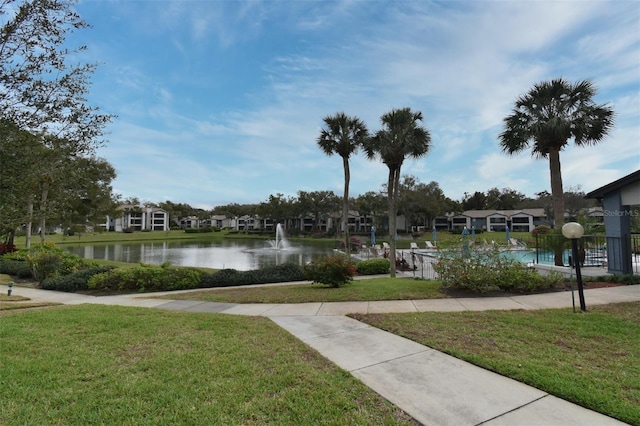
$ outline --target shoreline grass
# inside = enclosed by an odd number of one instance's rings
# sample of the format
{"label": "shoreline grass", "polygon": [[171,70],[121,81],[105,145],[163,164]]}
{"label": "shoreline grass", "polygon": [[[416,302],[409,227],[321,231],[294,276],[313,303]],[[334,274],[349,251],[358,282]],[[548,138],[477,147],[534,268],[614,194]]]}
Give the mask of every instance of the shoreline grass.
{"label": "shoreline grass", "polygon": [[2,314],[0,357],[0,383],[3,399],[0,409],[0,424],[257,424],[301,425],[310,424],[416,425],[412,418],[266,318],[196,313],[172,312],[150,309],[94,305],[80,305]]}
{"label": "shoreline grass", "polygon": [[559,397],[634,425],[640,425],[640,320],[640,301],[591,307],[588,314],[575,314],[569,309],[557,309],[526,311],[501,311],[438,313],[382,314],[354,314],[350,316],[365,323],[391,332],[527,384]]}
{"label": "shoreline grass", "polygon": [[[45,241],[60,245],[129,243],[133,244],[154,241],[218,241],[224,239],[269,239],[274,237],[264,235],[248,234],[226,231],[203,233],[187,233],[182,230],[173,230],[169,231],[138,231],[130,233],[116,232],[81,233],[71,236],[60,234],[48,234]],[[409,249],[411,242],[418,242],[419,247],[424,247],[424,240],[431,240],[433,234],[429,232],[416,239],[409,236],[402,236],[397,242],[397,249]],[[485,232],[478,234],[477,238],[495,241],[499,244],[506,244],[505,232]],[[443,245],[452,244],[462,239],[461,235],[441,231],[438,235],[438,243]],[[333,237],[310,237],[287,237],[293,241],[309,241],[329,243],[335,243],[340,240]],[[531,240],[531,234],[524,232],[512,232],[510,237],[526,240]],[[26,236],[17,236],[13,243],[19,248],[24,248],[26,244]],[[31,241],[32,245],[41,243],[39,236],[33,235]],[[365,245],[368,240],[368,236],[359,236]],[[389,241],[386,237],[378,236],[378,241]]]}

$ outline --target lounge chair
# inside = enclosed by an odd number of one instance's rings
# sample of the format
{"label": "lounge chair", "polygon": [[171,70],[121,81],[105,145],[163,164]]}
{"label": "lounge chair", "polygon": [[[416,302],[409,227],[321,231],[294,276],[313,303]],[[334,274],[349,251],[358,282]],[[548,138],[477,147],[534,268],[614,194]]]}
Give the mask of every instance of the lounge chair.
{"label": "lounge chair", "polygon": [[430,242],[432,241],[425,241],[426,248],[429,249],[436,249],[436,247]]}
{"label": "lounge chair", "polygon": [[411,250],[415,250],[419,249],[419,248],[416,242],[411,242],[410,244],[410,248]]}
{"label": "lounge chair", "polygon": [[387,250],[391,248],[390,247],[388,243],[384,242],[382,243],[383,249]]}
{"label": "lounge chair", "polygon": [[510,238],[509,241],[511,246],[516,247],[523,247],[524,245],[520,243],[517,239],[513,238]]}

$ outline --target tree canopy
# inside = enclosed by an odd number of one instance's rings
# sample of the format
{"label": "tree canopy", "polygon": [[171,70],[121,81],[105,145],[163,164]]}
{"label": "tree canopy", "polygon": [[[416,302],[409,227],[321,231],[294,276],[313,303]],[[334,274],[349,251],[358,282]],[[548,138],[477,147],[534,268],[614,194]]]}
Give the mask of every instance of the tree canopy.
{"label": "tree canopy", "polygon": [[89,153],[102,142],[104,126],[110,122],[113,116],[99,113],[98,107],[90,106],[86,97],[90,84],[90,78],[97,64],[75,62],[86,46],[69,47],[67,38],[70,33],[90,26],[72,9],[73,0],[1,0],[0,5],[0,16],[2,23],[0,30],[0,110],[1,118],[14,123],[21,129],[34,133],[49,134],[65,140],[77,153]]}
{"label": "tree canopy", "polygon": [[349,196],[350,174],[349,159],[352,154],[356,153],[369,137],[369,132],[364,122],[357,117],[353,117],[347,116],[344,112],[340,112],[332,116],[327,116],[323,119],[325,125],[317,139],[317,143],[324,153],[328,155],[338,154],[342,158],[344,175],[343,208],[342,217],[344,230],[345,244],[348,253],[350,253],[350,245],[348,215],[349,209]]}
{"label": "tree canopy", "polygon": [[572,138],[576,146],[585,146],[597,144],[605,138],[614,125],[614,110],[605,104],[596,104],[593,99],[597,91],[593,83],[588,79],[574,83],[559,78],[535,84],[526,94],[519,96],[511,113],[504,120],[504,130],[499,136],[499,145],[506,154],[514,155],[530,148],[533,156],[549,160],[551,191],[553,201],[555,227],[561,227],[564,222],[565,207],[559,154]]}

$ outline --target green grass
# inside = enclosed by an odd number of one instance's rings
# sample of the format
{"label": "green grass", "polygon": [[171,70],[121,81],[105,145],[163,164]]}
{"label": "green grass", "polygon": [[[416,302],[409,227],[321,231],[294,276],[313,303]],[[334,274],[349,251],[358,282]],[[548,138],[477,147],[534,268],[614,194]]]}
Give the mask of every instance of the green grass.
{"label": "green grass", "polygon": [[[206,241],[218,240],[226,238],[241,239],[268,239],[273,237],[224,231],[207,233],[186,233],[182,230],[137,232],[129,233],[117,232],[83,233],[79,235],[69,236],[60,234],[46,235],[46,241],[58,244],[75,244],[116,243],[130,243],[152,241],[187,240]],[[479,240],[485,239],[489,241],[493,240],[500,244],[506,244],[505,232],[486,232],[475,236]],[[461,241],[462,236],[439,231],[438,236],[438,242],[445,245]],[[408,236],[401,236],[397,243],[397,247],[401,249],[409,249],[412,239]],[[293,238],[289,239],[304,241],[316,241],[335,242],[336,238]],[[522,232],[511,232],[511,237],[526,240],[532,240],[531,234]],[[417,241],[420,248],[424,248],[424,241],[433,239],[430,231],[422,235]],[[26,239],[23,235],[15,238],[15,243],[18,248],[24,248]],[[32,239],[32,245],[40,242],[39,236],[35,235]],[[358,237],[366,244],[368,240],[367,236]],[[379,243],[390,239],[378,236]]]}
{"label": "green grass", "polygon": [[86,425],[91,424],[148,425],[155,424],[232,425],[371,424],[415,424],[411,418],[266,318],[197,313],[169,312],[151,309],[88,305],[0,313],[0,388],[3,394],[0,409],[0,425],[42,424]]}
{"label": "green grass", "polygon": [[176,300],[195,300],[234,303],[297,303],[320,302],[363,301],[390,300],[404,300],[438,298],[447,297],[439,291],[441,285],[438,281],[418,280],[403,278],[372,278],[368,279],[356,280],[345,286],[338,288],[332,288],[317,284],[278,285],[255,287],[229,288],[218,288],[191,292],[171,294],[160,298]]}
{"label": "green grass", "polygon": [[640,425],[640,302],[590,307],[588,314],[574,314],[570,309],[561,309],[530,311],[500,311],[445,313],[428,313],[351,315],[356,319],[410,339],[525,383],[564,399],[635,425]]}
{"label": "green grass", "polygon": [[[187,240],[207,241],[223,239],[227,232],[195,233],[186,233],[181,230],[173,230],[171,231],[133,232],[132,233],[114,232],[88,233],[81,233],[80,235],[68,236],[60,234],[46,235],[46,241],[55,243],[56,245],[65,244],[75,244],[116,243],[130,243],[152,241]],[[24,236],[15,238],[15,243],[18,248],[24,248],[26,240]],[[32,244],[37,244],[41,242],[38,235],[32,237]]]}
{"label": "green grass", "polygon": [[43,307],[59,305],[59,303],[43,302],[34,302],[29,298],[18,295],[12,294],[10,297],[8,294],[2,293],[0,296],[0,312],[12,310]]}

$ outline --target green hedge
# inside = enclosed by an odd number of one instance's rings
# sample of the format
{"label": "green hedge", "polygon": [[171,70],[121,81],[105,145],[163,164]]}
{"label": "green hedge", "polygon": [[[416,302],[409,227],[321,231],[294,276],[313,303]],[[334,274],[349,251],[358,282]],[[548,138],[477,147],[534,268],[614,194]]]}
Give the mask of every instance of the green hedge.
{"label": "green hedge", "polygon": [[186,268],[182,267],[178,268],[166,265],[158,266],[142,265],[134,268],[120,268],[92,276],[87,283],[88,289],[108,292],[117,291],[136,291],[140,292],[180,290],[196,288],[200,285],[202,273],[194,269]]}
{"label": "green hedge", "polygon": [[390,271],[390,263],[388,259],[369,259],[359,262],[356,266],[356,273],[360,275],[369,275],[388,274]]}
{"label": "green hedge", "polygon": [[300,265],[293,263],[284,263],[284,264],[262,268],[258,270],[240,271],[233,269],[224,269],[211,274],[204,274],[199,287],[206,288],[270,283],[299,281],[305,280],[304,270]]}
{"label": "green hedge", "polygon": [[114,266],[104,266],[87,269],[65,276],[50,277],[44,280],[40,285],[42,289],[68,292],[72,292],[88,290],[88,281],[92,276],[110,271],[114,269]]}
{"label": "green hedge", "polygon": [[29,262],[24,261],[20,260],[0,259],[0,273],[19,277],[20,278],[31,278],[33,274],[32,273],[32,268]]}

